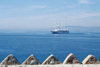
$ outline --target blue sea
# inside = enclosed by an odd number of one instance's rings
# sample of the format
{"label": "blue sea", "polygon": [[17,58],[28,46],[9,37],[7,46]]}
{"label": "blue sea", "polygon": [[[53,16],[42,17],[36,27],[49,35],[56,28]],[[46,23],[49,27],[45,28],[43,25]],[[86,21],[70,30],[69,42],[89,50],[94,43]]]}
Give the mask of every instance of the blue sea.
{"label": "blue sea", "polygon": [[0,34],[0,62],[2,62],[9,54],[13,54],[21,64],[23,62],[32,54],[42,63],[49,55],[53,54],[55,56],[63,63],[63,62],[67,56],[71,53],[73,53],[77,58],[81,63],[89,54],[90,54],[94,55],[100,62],[100,33],[97,29],[97,31],[84,30],[82,31],[72,31],[68,34],[51,34],[51,32],[49,31],[35,31],[30,34],[28,33],[15,33],[17,34],[13,33],[12,34],[10,33],[4,33]]}

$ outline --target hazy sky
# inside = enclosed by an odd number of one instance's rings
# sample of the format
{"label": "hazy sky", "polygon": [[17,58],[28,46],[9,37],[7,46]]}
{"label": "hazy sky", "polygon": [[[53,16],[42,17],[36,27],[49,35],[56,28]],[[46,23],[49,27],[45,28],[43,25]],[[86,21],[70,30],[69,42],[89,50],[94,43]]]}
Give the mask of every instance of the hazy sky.
{"label": "hazy sky", "polygon": [[0,0],[0,29],[45,29],[52,28],[54,25],[54,19],[55,17],[55,21],[59,24],[67,26],[80,26],[91,27],[100,26],[100,0]]}

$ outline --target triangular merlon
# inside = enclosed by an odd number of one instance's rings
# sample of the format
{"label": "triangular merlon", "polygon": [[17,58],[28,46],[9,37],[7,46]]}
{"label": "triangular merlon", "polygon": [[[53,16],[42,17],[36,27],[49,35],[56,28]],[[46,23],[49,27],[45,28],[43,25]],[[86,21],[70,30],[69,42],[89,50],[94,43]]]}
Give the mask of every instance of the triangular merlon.
{"label": "triangular merlon", "polygon": [[79,60],[73,55],[75,54],[70,53],[64,61],[63,64],[80,64]]}
{"label": "triangular merlon", "polygon": [[20,62],[11,54],[7,56],[1,63],[1,64],[6,65],[14,65],[18,64],[19,66]]}
{"label": "triangular merlon", "polygon": [[61,62],[52,54],[41,64],[60,64]]}
{"label": "triangular merlon", "polygon": [[96,57],[92,55],[88,55],[83,61],[82,64],[99,64],[99,62]]}
{"label": "triangular merlon", "polygon": [[22,64],[27,65],[36,65],[40,64],[40,63],[34,55],[30,55]]}

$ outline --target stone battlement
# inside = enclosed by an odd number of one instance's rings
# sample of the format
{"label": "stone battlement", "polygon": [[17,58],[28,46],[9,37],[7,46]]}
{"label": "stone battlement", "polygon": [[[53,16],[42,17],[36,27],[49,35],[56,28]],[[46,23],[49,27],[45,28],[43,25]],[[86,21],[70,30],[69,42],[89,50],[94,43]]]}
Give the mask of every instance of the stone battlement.
{"label": "stone battlement", "polygon": [[84,59],[82,63],[81,64],[77,58],[76,58],[74,54],[70,53],[66,58],[62,64],[52,53],[42,64],[38,61],[38,59],[33,55],[31,55],[21,64],[13,55],[9,55],[1,62],[0,67],[7,67],[5,66],[10,67],[12,66],[13,67],[67,67],[65,66],[70,67],[100,67],[100,63],[95,56],[91,55],[89,55]]}
{"label": "stone battlement", "polygon": [[83,64],[85,65],[81,64],[60,64],[56,65],[0,65],[0,67],[100,67],[100,64]]}

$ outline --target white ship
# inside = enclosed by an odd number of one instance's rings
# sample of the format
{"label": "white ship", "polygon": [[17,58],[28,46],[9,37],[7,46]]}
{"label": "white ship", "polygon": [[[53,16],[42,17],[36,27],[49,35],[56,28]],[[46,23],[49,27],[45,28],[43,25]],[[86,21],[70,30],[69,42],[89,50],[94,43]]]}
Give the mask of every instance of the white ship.
{"label": "white ship", "polygon": [[[68,34],[69,32],[69,30],[67,28],[66,30],[64,25],[64,30],[63,28],[62,30],[62,23],[60,27],[60,25],[57,25],[56,21],[55,23],[55,18],[54,20],[54,26],[55,24],[54,29],[55,30],[51,30],[52,34]],[[64,22],[63,21],[63,23],[64,23]]]}
{"label": "white ship", "polygon": [[52,34],[68,34],[69,32],[69,30],[67,29],[60,29],[60,26],[57,27],[59,28],[52,30],[51,29]]}
{"label": "white ship", "polygon": [[69,30],[67,29],[65,30],[53,30],[51,31],[53,35],[54,34],[68,34],[69,32]]}

